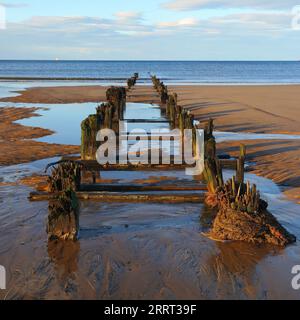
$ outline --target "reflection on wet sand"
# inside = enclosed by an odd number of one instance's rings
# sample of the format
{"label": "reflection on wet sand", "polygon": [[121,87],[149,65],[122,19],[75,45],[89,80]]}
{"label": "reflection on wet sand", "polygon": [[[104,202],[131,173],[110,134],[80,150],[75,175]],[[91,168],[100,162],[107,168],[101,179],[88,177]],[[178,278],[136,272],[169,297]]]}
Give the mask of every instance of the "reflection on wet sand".
{"label": "reflection on wet sand", "polygon": [[[224,297],[224,287],[228,290],[227,294],[231,293],[232,298],[257,299],[257,298],[264,299],[264,290],[260,287],[256,272],[256,266],[264,260],[267,256],[280,254],[280,249],[265,245],[261,246],[242,242],[215,242],[218,250],[215,254],[211,255],[206,264],[213,274],[214,277],[217,284],[216,293],[216,298],[220,298]],[[221,292],[223,293],[219,296],[218,296]]]}
{"label": "reflection on wet sand", "polygon": [[80,242],[66,241],[48,241],[48,254],[50,259],[55,265],[55,269],[57,274],[57,278],[63,281],[67,280],[70,276],[70,279],[78,270],[78,257],[80,250]]}

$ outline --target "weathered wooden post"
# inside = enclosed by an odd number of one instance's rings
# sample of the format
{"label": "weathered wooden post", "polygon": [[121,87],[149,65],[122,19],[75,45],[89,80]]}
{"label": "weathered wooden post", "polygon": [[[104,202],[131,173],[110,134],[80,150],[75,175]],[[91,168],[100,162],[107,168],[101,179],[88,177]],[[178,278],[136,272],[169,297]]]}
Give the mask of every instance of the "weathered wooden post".
{"label": "weathered wooden post", "polygon": [[123,114],[126,104],[126,89],[122,87],[112,87],[107,90],[106,94],[107,100],[110,104],[114,106],[113,115],[114,113],[114,120],[120,121],[118,120],[123,119]]}
{"label": "weathered wooden post", "polygon": [[50,192],[55,193],[54,198],[50,200],[48,208],[49,210],[47,227],[47,231],[49,240],[70,240],[74,241],[77,240],[79,229],[79,203],[75,192],[80,189],[81,177],[81,167],[79,164],[72,162],[64,162],[54,167],[51,175],[48,180],[49,188]]}
{"label": "weathered wooden post", "polygon": [[185,124],[185,120],[184,118],[185,114],[184,110],[180,110],[182,111],[178,114],[178,126],[181,131],[182,135],[184,135]]}
{"label": "weathered wooden post", "polygon": [[168,100],[168,90],[166,86],[162,85],[161,94],[161,102],[164,104],[166,104]]}
{"label": "weathered wooden post", "polygon": [[136,83],[139,77],[139,74],[138,73],[134,73],[134,75],[130,78],[127,80],[128,91],[129,90],[134,86],[135,86]]}
{"label": "weathered wooden post", "polygon": [[[296,241],[295,236],[289,233],[276,219],[271,213],[267,211],[268,204],[260,198],[260,194],[257,190],[256,185],[250,186],[250,183],[245,184],[240,182],[243,177],[243,170],[240,171],[240,178],[233,177],[225,183],[223,180],[222,169],[218,159],[206,158],[205,165],[204,175],[207,182],[208,192],[205,200],[207,204],[218,209],[218,212],[215,218],[209,235],[215,239],[245,241],[253,243],[269,243],[274,245],[285,246]],[[245,155],[245,150],[241,146],[241,165]]]}
{"label": "weathered wooden post", "polygon": [[49,211],[47,227],[47,231],[49,240],[69,240],[76,241],[78,237],[79,229],[79,204],[75,193],[69,190],[63,192],[53,200],[49,200]]}
{"label": "weathered wooden post", "polygon": [[173,94],[171,94],[168,96],[168,100],[166,108],[166,114],[168,118],[170,115],[170,111],[172,106],[174,108],[176,105],[175,99]]}
{"label": "weathered wooden post", "polygon": [[174,127],[175,119],[175,104],[173,103],[174,101],[172,100],[169,106],[169,117],[172,127]]}
{"label": "weathered wooden post", "polygon": [[208,123],[206,124],[205,129],[205,156],[208,158],[215,159],[216,157],[216,143],[213,133],[214,128],[213,119],[210,119]]}
{"label": "weathered wooden post", "polygon": [[101,124],[100,123],[100,117],[97,115],[90,115],[89,117],[84,120],[81,124],[81,159],[84,160],[95,160],[96,158],[96,153],[98,146],[98,144],[96,140],[97,134],[100,129]]}
{"label": "weathered wooden post", "polygon": [[237,181],[239,184],[243,184],[244,182],[244,172],[245,164],[246,150],[246,146],[242,144],[240,147],[240,152],[239,159],[237,159],[237,176],[236,174]]}
{"label": "weathered wooden post", "polygon": [[66,190],[72,190],[76,191],[80,189],[81,179],[81,166],[77,163],[70,161],[66,161],[61,163],[60,163],[55,167],[53,168],[51,176],[49,176],[48,181],[49,191],[54,193]]}

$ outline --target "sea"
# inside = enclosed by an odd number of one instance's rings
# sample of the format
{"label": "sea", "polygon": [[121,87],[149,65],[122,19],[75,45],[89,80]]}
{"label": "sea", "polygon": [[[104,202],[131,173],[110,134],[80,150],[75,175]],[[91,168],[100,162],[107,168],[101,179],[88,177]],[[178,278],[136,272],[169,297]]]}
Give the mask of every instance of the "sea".
{"label": "sea", "polygon": [[68,61],[52,60],[42,61],[0,60],[0,82],[15,81],[58,81],[65,82],[122,83],[131,75],[135,72],[138,72],[140,76],[140,83],[149,83],[149,74],[155,74],[168,84],[222,84],[226,85],[233,84],[300,84],[300,61]]}

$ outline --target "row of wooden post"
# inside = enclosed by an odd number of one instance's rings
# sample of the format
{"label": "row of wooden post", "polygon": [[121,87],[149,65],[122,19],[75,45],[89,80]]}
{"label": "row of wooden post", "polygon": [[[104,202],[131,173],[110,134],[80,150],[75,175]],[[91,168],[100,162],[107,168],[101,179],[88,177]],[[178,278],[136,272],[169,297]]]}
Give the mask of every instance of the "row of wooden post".
{"label": "row of wooden post", "polygon": [[90,115],[82,122],[81,127],[81,160],[96,160],[96,152],[100,144],[96,141],[96,137],[99,130],[104,129],[111,129],[118,133],[119,133],[119,121],[123,119],[126,106],[126,89],[123,87],[112,87],[107,90],[106,94],[107,102],[100,105],[96,108],[96,114]]}
{"label": "row of wooden post", "polygon": [[[193,132],[192,136],[193,140],[192,142],[194,155],[196,155],[197,145],[197,126],[195,125],[194,116],[191,112],[186,110],[178,104],[178,97],[177,93],[169,94],[168,89],[161,80],[155,76],[151,76],[152,82],[155,89],[160,96],[161,103],[166,105],[166,115],[170,121],[172,129],[180,129],[182,133],[182,137],[184,137],[184,129],[191,129]],[[211,153],[216,154],[216,145],[215,140],[213,134],[213,121],[211,118],[205,128],[205,150],[207,150]]]}
{"label": "row of wooden post", "polygon": [[[241,208],[250,212],[254,212],[262,202],[261,201],[255,185],[252,188],[249,183],[245,184],[244,177],[246,150],[245,146],[241,144],[239,157],[237,160],[237,170],[236,175],[230,181],[225,183],[224,181],[221,163],[216,154],[216,141],[213,134],[214,126],[213,121],[211,118],[207,123],[205,127],[205,168],[204,175],[207,182],[208,190],[210,194],[218,194],[219,190],[223,189],[223,199],[227,199],[229,208],[241,210]],[[168,89],[160,79],[155,76],[152,76],[153,85],[160,96],[161,103],[166,105],[166,114],[173,128],[178,128],[183,131],[186,129],[193,129],[195,132],[197,128],[194,124],[194,118],[192,114],[181,107],[178,103],[178,97],[176,93],[170,94],[168,93]],[[193,147],[195,144],[196,137],[193,133]]]}
{"label": "row of wooden post", "polygon": [[[188,111],[181,107],[178,103],[178,97],[177,93],[169,94],[168,89],[161,80],[154,75],[151,77],[154,88],[160,94],[161,102],[166,104],[166,114],[170,121],[172,128],[179,128],[182,132],[186,129],[191,129],[196,132],[197,128],[194,124],[194,116]],[[208,181],[208,188],[215,191],[218,186],[224,185],[224,183],[221,165],[216,152],[216,141],[213,134],[214,128],[214,124],[212,118],[206,124],[204,129],[205,137],[204,136],[205,144],[205,157],[206,177]],[[240,155],[237,161],[237,173],[235,178],[238,184],[243,185],[244,183],[244,172],[246,152],[246,147],[242,144],[240,150]],[[195,153],[196,143],[196,135],[193,133],[193,147]]]}

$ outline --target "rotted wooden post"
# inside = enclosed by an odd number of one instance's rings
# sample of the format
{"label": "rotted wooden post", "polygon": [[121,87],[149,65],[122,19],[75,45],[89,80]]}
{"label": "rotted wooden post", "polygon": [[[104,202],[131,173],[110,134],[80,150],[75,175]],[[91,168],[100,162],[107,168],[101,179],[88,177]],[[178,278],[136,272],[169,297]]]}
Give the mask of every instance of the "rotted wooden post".
{"label": "rotted wooden post", "polygon": [[181,131],[182,135],[184,134],[185,124],[184,116],[184,112],[182,109],[181,111],[178,115],[178,126]]}
{"label": "rotted wooden post", "polygon": [[173,102],[175,101],[171,100],[171,102],[169,106],[169,118],[171,122],[172,126],[174,126],[175,118],[175,104]]}
{"label": "rotted wooden post", "polygon": [[90,115],[89,117],[84,120],[81,124],[81,159],[84,160],[96,160],[96,155],[97,149],[99,145],[97,141],[96,140],[97,134],[100,129],[100,117],[97,115]]}
{"label": "rotted wooden post", "polygon": [[81,180],[81,165],[75,162],[67,161],[59,164],[53,168],[52,172],[48,179],[48,188],[51,193],[56,194],[53,199],[50,200],[48,208],[49,210],[47,227],[47,231],[49,240],[77,240],[79,229],[79,203],[76,195],[76,191],[80,190]]}
{"label": "rotted wooden post", "polygon": [[161,103],[166,104],[168,100],[168,91],[167,87],[163,87],[162,91],[161,92]]}
{"label": "rotted wooden post", "polygon": [[244,184],[244,176],[245,166],[246,150],[246,146],[242,144],[241,144],[240,148],[240,152],[239,159],[237,159],[237,172],[236,177],[237,181],[240,185]]}
{"label": "rotted wooden post", "polygon": [[130,78],[127,80],[128,91],[129,90],[134,86],[135,86],[136,83],[139,77],[139,74],[138,73],[134,73],[134,75]]}
{"label": "rotted wooden post", "polygon": [[216,158],[216,141],[214,136],[213,135],[214,126],[213,119],[210,119],[208,123],[206,124],[205,129],[205,157],[215,158]]}
{"label": "rotted wooden post", "polygon": [[69,240],[76,241],[78,237],[79,229],[79,204],[75,192],[69,190],[64,192],[54,199],[49,201],[49,210],[47,226],[46,230],[50,241],[57,240]]}
{"label": "rotted wooden post", "polygon": [[215,194],[219,185],[219,181],[222,179],[218,179],[217,172],[218,172],[217,169],[216,159],[208,158],[204,160],[206,161],[205,162],[204,177],[207,183],[208,192],[211,194]]}
{"label": "rotted wooden post", "polygon": [[214,121],[213,119],[209,119],[209,120],[205,127],[205,135],[209,138],[213,136],[214,125]]}
{"label": "rotted wooden post", "polygon": [[123,118],[123,114],[126,104],[126,89],[122,87],[112,87],[107,90],[106,94],[107,100],[114,108],[113,112],[114,116],[114,120],[118,121]]}
{"label": "rotted wooden post", "polygon": [[170,116],[171,108],[175,108],[176,104],[176,102],[173,94],[171,94],[168,96],[168,100],[166,108],[166,115],[169,117]]}

